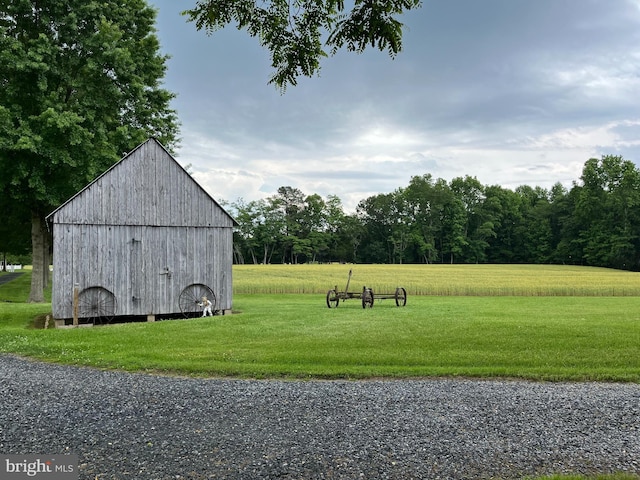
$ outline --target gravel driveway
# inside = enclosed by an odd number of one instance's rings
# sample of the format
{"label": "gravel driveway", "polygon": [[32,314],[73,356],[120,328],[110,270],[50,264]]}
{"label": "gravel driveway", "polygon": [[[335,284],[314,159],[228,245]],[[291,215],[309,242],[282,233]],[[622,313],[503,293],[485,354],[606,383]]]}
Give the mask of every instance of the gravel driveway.
{"label": "gravel driveway", "polygon": [[640,475],[640,384],[538,383],[519,381],[486,381],[446,379],[394,381],[262,381],[219,379],[188,379],[52,365],[8,356],[0,356],[0,454],[47,454],[74,453],[79,455],[80,479],[199,479],[211,478],[356,479],[423,479],[520,478],[531,475],[558,473],[626,472]]}

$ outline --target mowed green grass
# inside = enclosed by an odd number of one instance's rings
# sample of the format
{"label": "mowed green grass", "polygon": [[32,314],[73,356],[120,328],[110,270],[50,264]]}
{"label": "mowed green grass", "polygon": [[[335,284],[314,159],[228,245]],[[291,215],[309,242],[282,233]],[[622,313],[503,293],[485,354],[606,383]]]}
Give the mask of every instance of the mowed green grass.
{"label": "mowed green grass", "polygon": [[[234,296],[234,314],[191,320],[169,320],[152,323],[117,324],[104,327],[43,330],[27,328],[34,316],[48,312],[50,304],[0,303],[0,352],[30,356],[48,361],[113,369],[135,370],[210,377],[227,376],[262,378],[393,378],[455,376],[490,378],[495,377],[546,380],[640,381],[640,296],[605,296],[473,295],[461,296],[409,295],[406,307],[398,308],[393,300],[376,301],[373,309],[362,309],[359,299],[349,299],[335,309],[327,308],[324,293],[239,293]],[[288,269],[256,266],[262,268],[266,289],[270,284],[268,272],[306,271],[295,266]],[[571,275],[618,274],[600,269],[579,269]],[[242,269],[234,269],[234,282],[242,283]],[[353,291],[362,289],[352,278]],[[0,300],[5,300],[2,293],[9,284],[0,288]],[[394,266],[385,266],[392,277]]]}

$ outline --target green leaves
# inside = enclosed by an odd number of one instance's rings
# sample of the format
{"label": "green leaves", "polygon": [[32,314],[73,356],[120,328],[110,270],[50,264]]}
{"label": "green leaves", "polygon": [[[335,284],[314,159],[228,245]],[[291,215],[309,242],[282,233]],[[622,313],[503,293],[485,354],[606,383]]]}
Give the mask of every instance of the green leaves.
{"label": "green leaves", "polygon": [[[156,135],[170,150],[175,143],[178,129],[176,115],[169,105],[174,95],[159,86],[166,69],[164,56],[159,54],[159,43],[154,33],[155,11],[143,0],[116,1],[50,0],[46,2],[0,2],[0,11],[0,167],[5,174],[0,181],[0,189],[4,182],[23,185],[26,189],[17,196],[47,203],[33,206],[36,210],[47,212],[65,200],[93,177],[149,136]],[[49,194],[41,196],[30,195],[22,171],[34,178],[45,176],[48,182],[37,182],[39,191],[49,189]]]}
{"label": "green leaves", "polygon": [[422,4],[419,0],[357,0],[349,12],[342,0],[272,0],[261,2],[250,0],[207,0],[198,1],[195,8],[183,12],[198,30],[204,30],[209,34],[230,24],[247,31],[250,35],[259,39],[261,45],[270,51],[274,74],[269,81],[284,91],[288,85],[296,85],[299,75],[310,77],[319,73],[321,59],[326,56],[325,47],[334,54],[341,48],[361,53],[369,46],[385,51],[393,58],[402,48],[402,24],[395,17]]}
{"label": "green leaves", "polygon": [[420,7],[420,2],[400,1],[372,0],[374,1],[357,2],[351,14],[337,23],[336,28],[329,38],[328,43],[333,46],[333,53],[344,46],[350,51],[363,52],[367,46],[376,47],[381,51],[387,50],[390,56],[394,57],[402,48],[402,30],[403,24],[393,16],[402,14],[404,10]]}
{"label": "green leaves", "polygon": [[[5,199],[30,211],[33,222],[34,273],[44,268],[42,218],[120,158],[122,152],[129,151],[148,137],[154,135],[170,149],[176,144],[178,129],[176,114],[169,105],[174,95],[159,86],[165,71],[165,57],[159,54],[159,43],[155,35],[155,11],[143,0],[49,0],[43,1],[16,0],[0,2],[0,172],[0,191]],[[33,300],[41,297],[43,275],[34,275]]]}
{"label": "green leaves", "polygon": [[585,163],[581,178],[583,186],[579,187],[575,215],[579,222],[579,236],[584,258],[592,265],[611,266],[618,268],[636,268],[640,262],[640,213],[637,207],[640,203],[640,171],[633,162],[624,159],[620,156],[606,155],[599,159],[592,158]]}

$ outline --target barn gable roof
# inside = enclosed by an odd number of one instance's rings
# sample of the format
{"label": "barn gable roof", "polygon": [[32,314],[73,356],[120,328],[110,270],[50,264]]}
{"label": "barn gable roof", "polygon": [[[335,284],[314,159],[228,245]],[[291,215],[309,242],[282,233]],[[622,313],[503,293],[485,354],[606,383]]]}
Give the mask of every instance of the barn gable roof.
{"label": "barn gable roof", "polygon": [[141,144],[50,214],[46,219],[55,223],[110,225],[178,226],[211,227],[232,227],[238,224],[192,177],[173,157],[156,138],[151,138]]}

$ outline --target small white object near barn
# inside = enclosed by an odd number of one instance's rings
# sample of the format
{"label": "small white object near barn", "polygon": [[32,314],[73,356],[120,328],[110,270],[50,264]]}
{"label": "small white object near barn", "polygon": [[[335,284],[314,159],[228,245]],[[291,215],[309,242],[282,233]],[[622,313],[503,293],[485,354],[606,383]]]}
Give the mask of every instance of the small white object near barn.
{"label": "small white object near barn", "polygon": [[47,219],[53,227],[53,257],[52,312],[55,319],[74,320],[83,319],[83,323],[106,323],[117,317],[145,317],[149,320],[180,315],[188,317],[202,315],[202,297],[206,296],[213,304],[213,310],[219,314],[230,313],[232,305],[233,228],[236,222],[191,176],[155,138],[143,143],[49,215]]}

